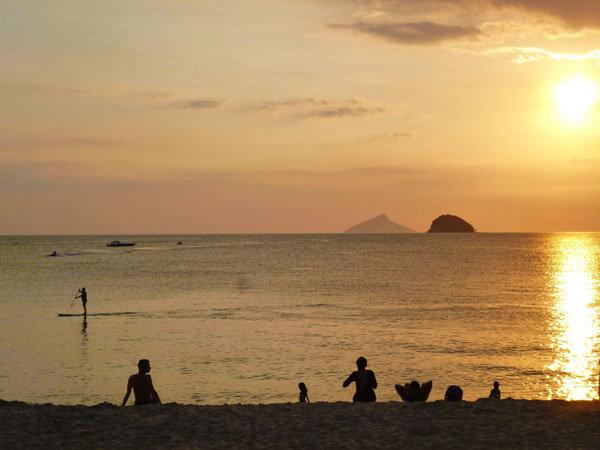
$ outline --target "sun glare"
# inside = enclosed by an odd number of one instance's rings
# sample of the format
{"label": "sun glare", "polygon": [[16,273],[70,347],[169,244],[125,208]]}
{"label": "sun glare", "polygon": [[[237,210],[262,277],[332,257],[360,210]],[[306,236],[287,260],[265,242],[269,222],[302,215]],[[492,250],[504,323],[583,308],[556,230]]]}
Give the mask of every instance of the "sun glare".
{"label": "sun glare", "polygon": [[599,95],[598,88],[596,84],[582,77],[575,77],[563,82],[557,86],[555,93],[555,97],[558,109],[562,117],[570,122],[578,122],[588,113],[598,100]]}

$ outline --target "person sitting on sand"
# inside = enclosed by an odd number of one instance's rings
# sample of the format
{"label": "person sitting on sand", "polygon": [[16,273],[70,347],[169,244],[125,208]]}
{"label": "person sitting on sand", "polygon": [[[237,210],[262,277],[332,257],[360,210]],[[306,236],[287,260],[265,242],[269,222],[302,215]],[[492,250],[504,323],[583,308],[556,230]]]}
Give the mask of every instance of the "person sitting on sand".
{"label": "person sitting on sand", "polygon": [[399,384],[395,384],[395,389],[402,399],[403,401],[410,402],[425,401],[427,400],[432,388],[432,381],[429,381],[421,385],[416,381],[413,380],[410,384],[408,382],[403,386]]}
{"label": "person sitting on sand", "polygon": [[377,387],[377,382],[374,373],[370,370],[366,370],[367,362],[366,358],[361,356],[357,359],[356,363],[358,370],[352,373],[343,383],[344,388],[351,384],[354,381],[356,385],[356,392],[353,398],[353,402],[376,402],[376,395],[374,391]]}
{"label": "person sitting on sand", "polygon": [[308,391],[306,385],[302,382],[300,382],[298,386],[300,390],[299,398],[299,402],[302,403],[310,403],[310,400],[308,396]]}
{"label": "person sitting on sand", "polygon": [[128,381],[127,390],[121,406],[125,406],[132,390],[133,389],[135,397],[135,405],[143,405],[153,403],[161,403],[160,399],[155,389],[154,389],[151,377],[148,373],[151,369],[149,360],[143,359],[138,362],[138,373],[130,376]]}
{"label": "person sitting on sand", "polygon": [[79,295],[76,295],[75,298],[80,298],[82,299],[82,303],[84,310],[84,315],[87,315],[87,311],[86,307],[87,301],[87,295],[85,287],[83,287],[79,290],[78,291]]}
{"label": "person sitting on sand", "polygon": [[490,392],[489,399],[498,399],[498,401],[501,397],[501,393],[499,389],[499,384],[496,380],[493,384],[493,388]]}

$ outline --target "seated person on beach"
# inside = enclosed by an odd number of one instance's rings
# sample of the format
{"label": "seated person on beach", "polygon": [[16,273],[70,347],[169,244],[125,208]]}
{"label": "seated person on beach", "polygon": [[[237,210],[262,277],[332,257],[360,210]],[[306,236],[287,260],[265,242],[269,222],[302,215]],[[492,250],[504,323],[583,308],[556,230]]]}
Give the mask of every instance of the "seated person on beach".
{"label": "seated person on beach", "polygon": [[358,370],[352,373],[343,383],[344,388],[351,384],[354,381],[356,385],[356,392],[353,398],[354,402],[376,402],[376,395],[374,391],[377,387],[376,378],[372,370],[366,370],[367,360],[363,357],[359,357],[356,362]]}
{"label": "seated person on beach", "polygon": [[299,402],[302,403],[310,403],[310,400],[308,396],[308,391],[306,386],[302,381],[298,386],[300,390],[299,398]]}
{"label": "seated person on beach", "polygon": [[501,397],[501,393],[499,389],[499,384],[496,380],[493,384],[493,388],[490,393],[489,398],[490,399],[498,399],[498,401]]}
{"label": "seated person on beach", "polygon": [[463,390],[459,387],[461,386],[453,385],[449,385],[445,393],[444,400],[447,401],[462,401],[463,397]]}
{"label": "seated person on beach", "polygon": [[138,373],[130,376],[128,382],[126,395],[123,400],[122,406],[125,406],[133,388],[135,398],[135,405],[143,405],[153,403],[161,403],[160,399],[153,386],[151,376],[147,373],[151,370],[149,360],[143,359],[138,362]]}
{"label": "seated person on beach", "polygon": [[432,381],[429,381],[421,385],[416,381],[412,381],[411,384],[407,383],[403,386],[399,384],[395,384],[395,389],[402,399],[403,401],[408,402],[426,401],[427,400],[432,388]]}

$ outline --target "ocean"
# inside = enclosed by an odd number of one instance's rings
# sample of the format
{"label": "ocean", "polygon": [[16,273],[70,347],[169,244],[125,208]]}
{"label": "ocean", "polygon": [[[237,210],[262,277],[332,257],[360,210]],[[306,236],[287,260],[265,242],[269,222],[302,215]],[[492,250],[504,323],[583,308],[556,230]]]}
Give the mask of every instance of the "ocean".
{"label": "ocean", "polygon": [[[488,396],[494,380],[499,382],[503,398],[550,399],[598,399],[600,336],[600,233],[479,234],[309,235],[0,236],[0,399],[60,404],[120,403],[139,359],[150,359],[154,384],[163,402],[211,404],[296,402],[299,382],[306,383],[311,401],[352,401],[354,387],[341,387],[360,355],[366,357],[378,380],[377,401],[401,401],[393,388],[396,383],[433,380],[432,400],[442,399],[447,385],[461,385],[466,401]],[[73,298],[82,286],[88,291],[88,317],[57,315],[82,313],[81,300]],[[114,239],[136,242],[134,247],[106,247]]]}

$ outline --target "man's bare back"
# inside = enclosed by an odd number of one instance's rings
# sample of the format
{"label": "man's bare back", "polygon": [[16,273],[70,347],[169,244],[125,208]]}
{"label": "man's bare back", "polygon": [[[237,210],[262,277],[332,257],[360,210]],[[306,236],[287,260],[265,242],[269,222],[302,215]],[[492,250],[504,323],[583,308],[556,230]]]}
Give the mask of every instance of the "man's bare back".
{"label": "man's bare back", "polygon": [[139,372],[136,374],[130,376],[128,380],[127,391],[122,404],[124,407],[133,389],[135,400],[135,405],[143,405],[153,403],[161,403],[159,396],[153,386],[151,377],[148,373],[150,370],[150,365],[148,360],[140,360],[138,364]]}

